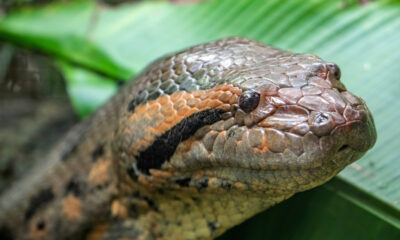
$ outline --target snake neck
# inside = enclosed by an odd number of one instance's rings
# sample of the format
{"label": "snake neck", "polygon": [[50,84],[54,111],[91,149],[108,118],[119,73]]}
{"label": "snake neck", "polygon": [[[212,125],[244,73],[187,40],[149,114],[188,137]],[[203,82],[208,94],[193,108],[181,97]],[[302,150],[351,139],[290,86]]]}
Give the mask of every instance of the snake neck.
{"label": "snake neck", "polygon": [[114,201],[112,211],[114,218],[124,223],[120,225],[128,226],[133,233],[132,238],[139,236],[143,239],[212,239],[220,235],[230,228],[242,222],[252,216],[289,197],[290,196],[271,196],[271,198],[255,194],[244,195],[234,191],[221,194],[220,192],[199,192],[195,190],[191,191],[165,190],[156,190],[151,193],[135,192],[131,192],[128,197],[124,197]]}
{"label": "snake neck", "polygon": [[121,100],[116,96],[113,101],[97,111],[94,115],[86,119],[72,129],[68,133],[47,156],[42,162],[33,169],[23,178],[1,196],[0,201],[0,228],[5,230],[16,239],[63,239],[67,236],[77,237],[91,227],[91,225],[99,219],[108,218],[109,204],[115,192],[115,174],[113,170],[113,159],[110,146],[113,130],[117,124],[116,117],[116,109],[111,106]]}

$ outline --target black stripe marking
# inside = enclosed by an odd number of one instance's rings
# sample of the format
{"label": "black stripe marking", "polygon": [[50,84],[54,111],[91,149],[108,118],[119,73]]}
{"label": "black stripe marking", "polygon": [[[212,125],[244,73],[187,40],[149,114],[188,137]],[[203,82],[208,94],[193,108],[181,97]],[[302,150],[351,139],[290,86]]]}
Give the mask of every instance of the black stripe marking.
{"label": "black stripe marking", "polygon": [[101,144],[99,145],[98,145],[94,151],[92,153],[92,160],[93,162],[98,161],[96,160],[104,154],[104,146],[105,145]]}
{"label": "black stripe marking", "polygon": [[223,111],[222,109],[210,109],[195,113],[184,119],[162,135],[157,137],[153,144],[144,151],[140,153],[137,159],[137,168],[148,175],[150,169],[159,169],[165,161],[169,161],[169,160],[174,153],[179,143],[185,141],[190,137],[200,128],[204,126],[212,124],[222,119]]}
{"label": "black stripe marking", "polygon": [[30,203],[25,213],[25,220],[27,221],[34,215],[37,210],[43,207],[53,200],[55,196],[51,188],[48,188],[41,190],[39,193],[31,198]]}

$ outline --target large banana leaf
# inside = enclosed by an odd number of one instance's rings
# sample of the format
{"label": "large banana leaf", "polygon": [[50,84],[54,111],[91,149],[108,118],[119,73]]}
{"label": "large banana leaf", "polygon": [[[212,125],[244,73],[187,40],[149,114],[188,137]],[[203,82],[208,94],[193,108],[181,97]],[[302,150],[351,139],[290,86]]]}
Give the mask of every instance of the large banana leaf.
{"label": "large banana leaf", "polygon": [[284,239],[332,239],[400,239],[400,128],[397,121],[400,117],[400,76],[398,72],[400,65],[400,1],[377,1],[362,5],[349,1],[336,0],[292,1],[242,0],[221,0],[188,5],[175,5],[165,2],[147,2],[110,8],[93,2],[81,2],[55,4],[39,9],[27,9],[9,14],[0,20],[0,37],[11,42],[39,49],[54,56],[67,80],[69,93],[77,110],[84,116],[108,98],[116,88],[116,81],[129,79],[158,57],[194,44],[234,35],[252,38],[277,47],[291,49],[297,52],[310,52],[337,63],[342,69],[343,81],[350,90],[365,99],[375,118],[378,134],[378,141],[375,147],[361,160],[346,169],[324,189],[318,189],[296,197],[262,215],[246,224],[248,230],[242,236],[237,229],[227,233],[226,237],[240,236],[247,239],[261,239],[266,236]]}

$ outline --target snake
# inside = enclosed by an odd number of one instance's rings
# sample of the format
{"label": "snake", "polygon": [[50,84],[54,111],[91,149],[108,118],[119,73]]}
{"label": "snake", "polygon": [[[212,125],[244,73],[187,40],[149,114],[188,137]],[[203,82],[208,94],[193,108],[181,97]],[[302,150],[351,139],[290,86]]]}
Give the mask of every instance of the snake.
{"label": "snake", "polygon": [[360,158],[374,145],[377,135],[373,118],[363,99],[349,92],[341,81],[341,72],[337,65],[312,54],[301,54],[268,46],[256,41],[240,37],[230,37],[190,47],[185,50],[163,57],[149,65],[142,73],[119,89],[118,93],[91,115],[72,128],[48,154],[21,179],[12,184],[0,197],[0,238],[5,240],[90,239],[110,240],[123,239],[214,239],[232,227],[299,192],[313,188],[328,181],[348,165]]}

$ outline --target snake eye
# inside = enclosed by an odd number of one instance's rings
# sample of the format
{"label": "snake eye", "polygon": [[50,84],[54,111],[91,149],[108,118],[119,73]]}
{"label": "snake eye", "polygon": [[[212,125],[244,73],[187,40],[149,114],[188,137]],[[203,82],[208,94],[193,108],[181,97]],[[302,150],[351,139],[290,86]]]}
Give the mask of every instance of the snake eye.
{"label": "snake eye", "polygon": [[242,94],[239,98],[239,106],[243,111],[248,113],[255,109],[258,105],[259,104],[260,96],[257,92],[251,91],[246,91],[242,93]]}

